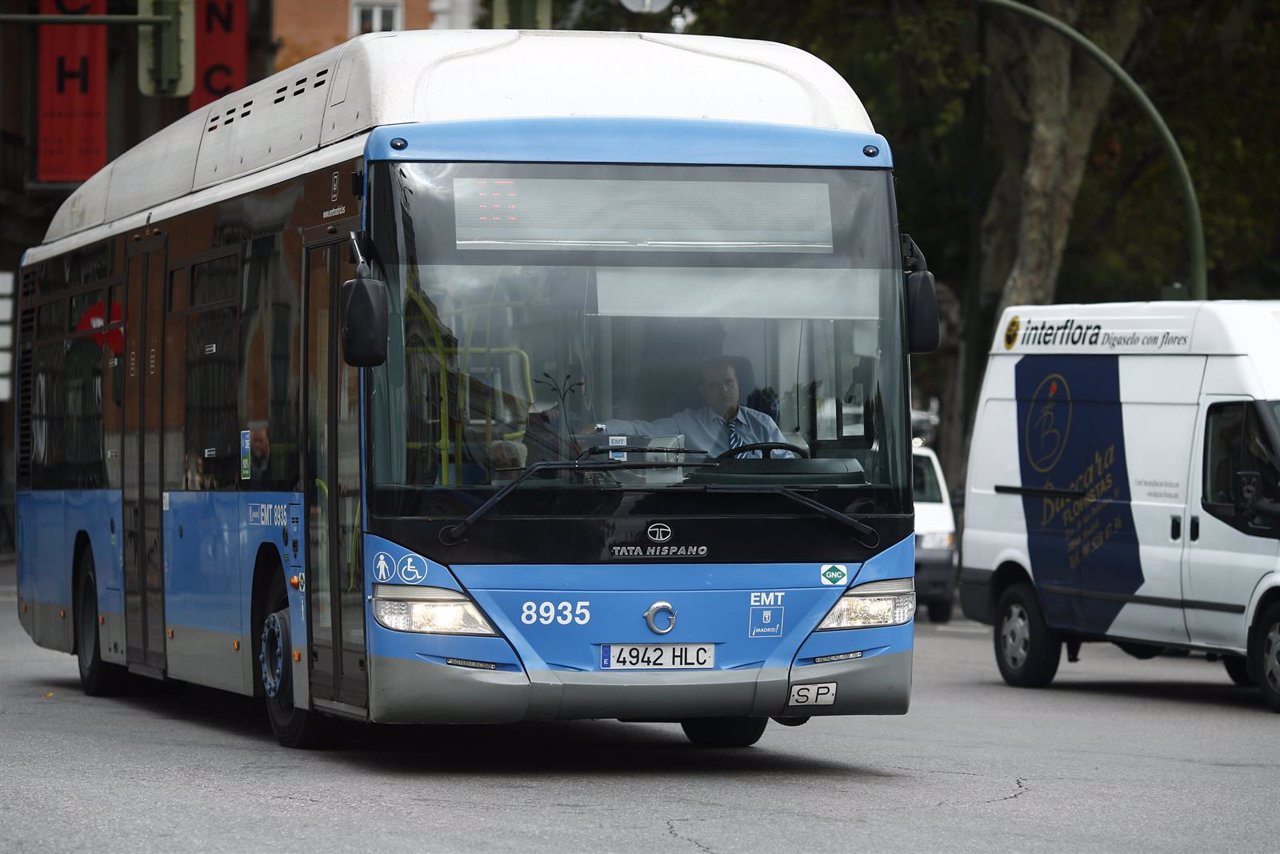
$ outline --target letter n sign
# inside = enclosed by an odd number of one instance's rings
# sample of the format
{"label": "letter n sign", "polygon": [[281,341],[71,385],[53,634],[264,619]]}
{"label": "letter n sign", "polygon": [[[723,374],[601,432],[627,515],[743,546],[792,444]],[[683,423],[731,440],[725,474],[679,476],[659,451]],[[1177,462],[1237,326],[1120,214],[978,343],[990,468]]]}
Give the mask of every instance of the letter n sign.
{"label": "letter n sign", "polygon": [[[39,91],[36,181],[54,183],[83,181],[106,164],[107,30],[103,25],[50,25],[39,27],[38,87]],[[40,13],[44,15],[103,14],[107,12],[107,0],[41,0]]]}
{"label": "letter n sign", "polygon": [[195,5],[195,83],[188,105],[188,110],[195,110],[245,85],[247,80],[247,34],[248,0],[196,0]]}

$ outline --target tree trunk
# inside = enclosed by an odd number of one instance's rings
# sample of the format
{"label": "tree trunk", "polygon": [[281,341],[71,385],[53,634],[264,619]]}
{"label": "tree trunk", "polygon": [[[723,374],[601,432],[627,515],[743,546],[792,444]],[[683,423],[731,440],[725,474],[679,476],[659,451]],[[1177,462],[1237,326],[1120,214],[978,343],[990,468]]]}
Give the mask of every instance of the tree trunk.
{"label": "tree trunk", "polygon": [[[1005,306],[1052,303],[1075,205],[1098,122],[1115,80],[1097,61],[1060,34],[1037,21],[994,8],[987,17],[993,26],[986,59],[989,71],[988,126],[1004,159],[983,216],[979,316],[965,318],[967,323],[980,323],[988,334]],[[1038,0],[1036,7],[1077,29],[1119,62],[1134,40],[1141,17],[1141,0],[1109,0],[1104,4],[1078,0]],[[948,475],[953,490],[963,489],[967,465],[967,443],[957,443]],[[985,361],[990,336],[977,329],[963,357]],[[967,424],[956,424],[963,417],[952,413],[944,427],[944,436],[955,430],[968,439],[976,413],[971,413]],[[976,405],[978,387],[963,390],[971,405]],[[1082,19],[1086,6],[1092,14]]]}
{"label": "tree trunk", "polygon": [[[1019,22],[1031,47],[1026,61],[1026,106],[1030,122],[1029,142],[1018,200],[1020,215],[1014,259],[1003,286],[999,309],[1016,304],[1047,304],[1054,300],[1059,272],[1074,209],[1097,124],[1115,80],[1096,60],[1074,47],[1066,38],[1034,21]],[[1094,24],[1084,27],[1083,34],[1112,56],[1122,58],[1138,31],[1140,0],[1111,0]],[[1085,0],[1042,0],[1040,9],[1074,26],[1086,5]]]}

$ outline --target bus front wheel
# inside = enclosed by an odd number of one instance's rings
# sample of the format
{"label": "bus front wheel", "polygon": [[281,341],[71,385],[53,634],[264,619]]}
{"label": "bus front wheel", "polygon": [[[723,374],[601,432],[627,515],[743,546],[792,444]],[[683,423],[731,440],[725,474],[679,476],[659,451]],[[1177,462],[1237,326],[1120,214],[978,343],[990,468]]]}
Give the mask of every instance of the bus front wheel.
{"label": "bus front wheel", "polygon": [[318,745],[322,722],[317,714],[294,706],[293,697],[290,626],[288,602],[282,577],[273,585],[267,600],[267,609],[258,627],[258,679],[264,695],[269,721],[274,735],[283,746],[295,748],[308,748]]}
{"label": "bus front wheel", "polygon": [[680,721],[685,734],[694,745],[701,747],[733,748],[748,747],[755,744],[761,737],[768,723],[768,718],[694,718]]}
{"label": "bus front wheel", "polygon": [[120,692],[127,674],[121,666],[104,662],[101,658],[99,642],[99,618],[95,564],[91,550],[86,546],[82,551],[79,559],[76,607],[76,647],[81,685],[85,694],[91,696],[105,696]]}

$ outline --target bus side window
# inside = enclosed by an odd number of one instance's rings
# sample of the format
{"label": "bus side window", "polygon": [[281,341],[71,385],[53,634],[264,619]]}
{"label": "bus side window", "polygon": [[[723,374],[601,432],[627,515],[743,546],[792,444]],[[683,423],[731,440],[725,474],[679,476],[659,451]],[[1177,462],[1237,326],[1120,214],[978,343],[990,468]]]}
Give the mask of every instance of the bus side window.
{"label": "bus side window", "polygon": [[191,278],[191,312],[188,317],[186,359],[187,389],[185,408],[186,449],[184,458],[187,488],[201,490],[235,489],[239,473],[240,429],[238,425],[237,388],[237,298],[239,294],[239,257],[232,255],[194,266]]}
{"label": "bus side window", "polygon": [[250,490],[293,490],[300,489],[296,421],[300,383],[299,318],[301,309],[297,278],[279,273],[280,235],[255,238],[250,245],[241,302],[239,371],[240,429],[250,433],[248,467],[240,469],[240,488]]}
{"label": "bus side window", "polygon": [[165,354],[162,431],[163,440],[164,490],[177,490],[192,488],[187,482],[189,463],[186,459],[186,441],[184,423],[187,407],[186,399],[187,379],[188,269],[180,268],[170,272],[166,302],[165,336],[164,349]]}

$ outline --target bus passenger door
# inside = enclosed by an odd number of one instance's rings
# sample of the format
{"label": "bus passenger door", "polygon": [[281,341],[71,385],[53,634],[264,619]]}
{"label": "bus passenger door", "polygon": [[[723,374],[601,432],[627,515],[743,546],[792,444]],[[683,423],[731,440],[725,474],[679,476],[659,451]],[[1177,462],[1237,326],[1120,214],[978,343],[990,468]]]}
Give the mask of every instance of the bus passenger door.
{"label": "bus passenger door", "polygon": [[306,384],[305,400],[306,466],[304,481],[306,505],[304,516],[307,532],[307,585],[310,639],[310,684],[312,697],[324,708],[325,701],[341,704],[341,711],[352,713],[367,708],[367,689],[364,622],[365,602],[361,541],[363,510],[361,499],[359,423],[359,371],[343,362],[338,335],[338,291],[343,281],[355,276],[346,234],[359,226],[355,222],[337,225],[337,239],[327,226],[307,231],[305,295],[307,320],[305,368]]}
{"label": "bus passenger door", "polygon": [[164,319],[165,245],[163,236],[129,244],[125,328],[122,472],[123,547],[127,658],[130,669],[155,676],[163,675],[166,661],[162,529],[161,407]]}

